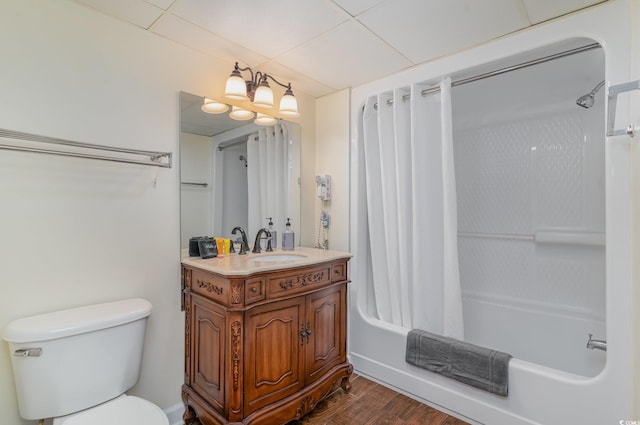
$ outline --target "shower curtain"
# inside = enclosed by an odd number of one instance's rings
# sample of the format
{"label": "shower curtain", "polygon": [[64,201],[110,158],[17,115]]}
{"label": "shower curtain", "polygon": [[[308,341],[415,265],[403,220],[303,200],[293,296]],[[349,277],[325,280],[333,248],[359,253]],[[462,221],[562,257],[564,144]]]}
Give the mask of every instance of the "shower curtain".
{"label": "shower curtain", "polygon": [[249,234],[254,236],[261,227],[267,227],[268,218],[272,218],[275,230],[283,231],[289,212],[289,193],[291,169],[290,152],[289,148],[290,140],[286,124],[282,123],[266,128],[262,128],[256,133],[249,136],[247,143],[248,211],[249,209],[248,220]]}
{"label": "shower curtain", "polygon": [[400,89],[370,97],[366,102],[363,113],[363,132],[366,202],[375,308],[379,319],[408,328],[417,328],[463,340],[462,308],[457,250],[457,217],[454,166],[453,160],[450,79],[446,78],[441,82],[439,91],[422,96],[423,85],[414,84],[408,89]]}

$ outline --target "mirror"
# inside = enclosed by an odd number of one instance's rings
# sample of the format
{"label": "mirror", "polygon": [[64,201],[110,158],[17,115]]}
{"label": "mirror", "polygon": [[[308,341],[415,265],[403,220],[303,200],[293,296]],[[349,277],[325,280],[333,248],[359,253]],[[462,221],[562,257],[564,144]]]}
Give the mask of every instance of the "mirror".
{"label": "mirror", "polygon": [[278,232],[278,249],[281,245],[281,235],[285,228],[286,218],[290,216],[296,244],[301,240],[300,229],[300,160],[301,130],[298,124],[282,120],[272,126],[257,126],[252,120],[240,121],[231,119],[227,113],[209,114],[202,111],[203,97],[181,91],[180,96],[180,185],[181,249],[188,248],[189,237],[198,236],[211,236],[237,239],[239,235],[232,235],[231,230],[237,226],[244,227],[251,246],[258,230],[262,227],[267,227],[269,217],[273,218],[273,228]]}

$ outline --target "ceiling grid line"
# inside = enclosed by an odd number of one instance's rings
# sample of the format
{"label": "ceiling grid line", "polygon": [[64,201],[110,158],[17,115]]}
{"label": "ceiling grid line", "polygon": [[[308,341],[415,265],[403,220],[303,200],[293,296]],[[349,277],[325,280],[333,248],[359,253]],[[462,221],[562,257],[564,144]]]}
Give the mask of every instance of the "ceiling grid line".
{"label": "ceiling grid line", "polygon": [[258,67],[280,79],[290,81],[295,90],[317,98],[345,88],[358,86],[420,64],[462,51],[603,2],[599,0],[474,0],[463,1],[435,0],[289,0],[271,0],[267,2],[239,2],[235,0],[69,0],[204,54],[226,61],[237,61],[253,67]]}

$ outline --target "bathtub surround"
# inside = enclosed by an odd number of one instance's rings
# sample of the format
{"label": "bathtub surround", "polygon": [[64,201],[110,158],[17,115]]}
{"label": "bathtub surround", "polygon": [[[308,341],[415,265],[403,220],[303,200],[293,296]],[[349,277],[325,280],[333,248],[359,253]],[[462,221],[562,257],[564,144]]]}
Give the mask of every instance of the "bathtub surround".
{"label": "bathtub surround", "polygon": [[[453,98],[454,114],[458,119],[454,128],[456,175],[459,186],[459,241],[462,288],[469,342],[512,353],[517,358],[583,376],[597,376],[604,367],[606,355],[589,353],[585,348],[589,332],[605,340],[605,196],[604,185],[605,163],[604,118],[605,96],[599,94],[592,108],[584,109],[574,103],[579,94],[592,89],[604,76],[604,60],[602,48],[598,48],[456,88]],[[545,89],[570,79],[563,88]],[[599,234],[600,240],[589,240]],[[498,95],[500,87],[507,89]]]}
{"label": "bathtub surround", "polygon": [[498,395],[508,396],[508,364],[512,356],[508,354],[471,344],[458,340],[416,329],[412,329],[407,336],[406,352],[405,356],[407,362],[413,365]]}
{"label": "bathtub surround", "polygon": [[371,272],[375,303],[375,316],[383,321],[410,328],[418,328],[462,339],[464,334],[457,251],[456,203],[451,121],[451,80],[445,77],[436,87],[438,91],[424,96],[421,92],[430,85],[418,84],[369,97],[366,101],[362,115],[362,159],[365,177],[368,231],[370,246],[366,249],[371,257]]}
{"label": "bathtub surround", "polygon": [[[514,72],[453,89],[454,152],[458,198],[459,244],[466,342],[513,354],[509,366],[509,397],[496,396],[407,364],[403,356],[386,347],[405,346],[409,329],[382,322],[368,306],[375,300],[366,247],[369,237],[367,226],[358,220],[366,207],[366,199],[358,190],[366,177],[362,168],[363,149],[359,143],[363,126],[352,122],[352,266],[350,355],[357,372],[369,374],[426,402],[450,409],[479,423],[531,425],[573,423],[613,423],[638,416],[637,365],[636,304],[637,234],[637,190],[635,169],[638,165],[637,141],[627,136],[605,136],[608,87],[637,80],[638,48],[633,44],[639,23],[638,1],[613,1],[364,86],[353,88],[351,114],[357,118],[371,93],[384,93],[422,81],[434,83],[451,74],[453,82],[598,42],[603,48],[534,66],[525,78]],[[617,100],[615,129],[637,122],[638,94]],[[605,89],[594,94],[594,105],[587,110],[576,105],[576,100],[605,80]],[[589,333],[607,341],[607,352],[586,349]]]}

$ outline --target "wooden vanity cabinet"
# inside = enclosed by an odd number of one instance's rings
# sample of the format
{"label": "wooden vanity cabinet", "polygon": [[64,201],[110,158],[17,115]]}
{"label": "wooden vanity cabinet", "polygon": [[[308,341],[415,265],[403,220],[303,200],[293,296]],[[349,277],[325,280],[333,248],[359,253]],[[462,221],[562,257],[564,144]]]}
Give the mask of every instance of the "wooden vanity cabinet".
{"label": "wooden vanity cabinet", "polygon": [[346,391],[350,389],[349,378],[353,370],[346,358],[347,258],[310,266],[283,269],[244,276],[229,277],[184,265],[182,270],[183,302],[186,313],[185,324],[185,382],[182,393],[187,408],[184,415],[185,423],[220,424],[284,424],[302,417],[340,385]]}

